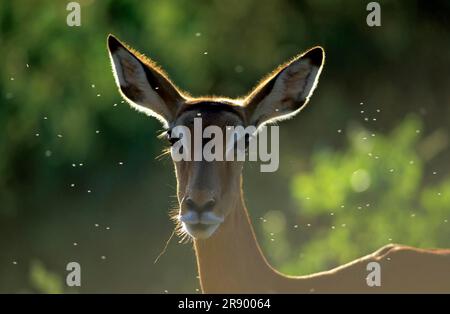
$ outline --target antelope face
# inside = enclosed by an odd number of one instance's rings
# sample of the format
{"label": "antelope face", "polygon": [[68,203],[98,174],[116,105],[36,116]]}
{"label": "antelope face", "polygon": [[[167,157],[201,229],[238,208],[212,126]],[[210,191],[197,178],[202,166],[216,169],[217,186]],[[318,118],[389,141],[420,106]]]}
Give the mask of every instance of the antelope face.
{"label": "antelope face", "polygon": [[[195,99],[181,93],[171,82],[163,71],[156,66],[152,61],[129,48],[110,35],[108,39],[108,46],[116,82],[123,97],[135,108],[159,119],[167,129],[168,139],[172,145],[171,154],[175,165],[177,180],[177,193],[180,209],[177,216],[185,231],[195,239],[208,239],[230,215],[240,200],[241,177],[243,162],[228,158],[230,139],[226,137],[228,128],[238,126],[259,128],[266,123],[292,117],[304,107],[316,86],[323,65],[324,57],[323,49],[319,47],[313,48],[277,69],[253,90],[247,97],[236,101],[220,98],[207,98]],[[222,144],[222,150],[217,155],[223,155],[222,160],[206,158],[203,153],[207,144],[204,139],[208,129],[215,129],[214,135]],[[201,118],[201,126],[199,131],[196,123]]]}
{"label": "antelope face", "polygon": [[[188,145],[181,147],[186,158],[175,158],[176,145],[172,145],[171,154],[175,164],[178,186],[178,199],[180,204],[179,219],[185,232],[197,239],[205,239],[212,235],[223,222],[239,200],[240,192],[240,180],[243,162],[226,160],[226,136],[227,128],[244,125],[245,121],[240,107],[229,104],[217,102],[203,101],[185,104],[175,121],[168,131],[168,137],[172,144],[181,139],[176,135],[171,139],[172,130],[178,126],[186,127],[190,136]],[[214,135],[222,138],[216,138],[218,145],[213,148],[224,157],[208,161],[203,154],[209,139],[199,136],[211,127],[221,130]],[[195,149],[202,156],[202,160],[195,161]],[[201,129],[195,130],[195,120],[201,121]]]}

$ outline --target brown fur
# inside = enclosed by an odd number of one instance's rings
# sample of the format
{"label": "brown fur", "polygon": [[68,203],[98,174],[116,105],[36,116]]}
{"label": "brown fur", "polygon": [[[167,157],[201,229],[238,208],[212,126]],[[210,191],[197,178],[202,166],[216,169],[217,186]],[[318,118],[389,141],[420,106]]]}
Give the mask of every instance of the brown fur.
{"label": "brown fur", "polygon": [[[427,250],[392,244],[388,245],[373,253],[331,270],[310,275],[297,277],[283,275],[271,267],[265,258],[257,242],[241,192],[240,201],[231,212],[230,216],[211,238],[204,240],[195,240],[194,243],[202,290],[206,293],[450,293],[450,250]],[[369,287],[366,283],[366,276],[370,273],[366,269],[368,262],[379,262],[381,267],[381,287]]]}
{"label": "brown fur", "polygon": [[[271,267],[262,253],[257,241],[243,200],[242,183],[242,162],[232,161],[213,162],[197,161],[175,161],[177,181],[177,195],[180,207],[175,217],[188,211],[186,200],[194,200],[201,208],[211,200],[215,200],[212,211],[216,216],[223,217],[224,221],[210,237],[204,240],[196,239],[194,243],[202,291],[206,293],[313,293],[356,293],[443,292],[450,293],[450,250],[427,250],[398,245],[388,245],[373,253],[331,270],[302,277],[285,276]],[[298,112],[309,100],[323,65],[324,57],[323,49],[319,47],[314,48],[278,68],[264,80],[246,98],[235,100],[213,97],[193,98],[182,92],[172,84],[165,73],[147,58],[109,36],[108,43],[111,56],[121,48],[126,49],[131,55],[124,58],[137,58],[145,71],[147,82],[138,81],[138,86],[150,86],[160,98],[150,98],[157,103],[141,103],[137,105],[157,112],[169,128],[178,125],[191,125],[198,112],[202,115],[203,126],[216,125],[224,130],[228,126],[253,124],[258,125],[272,119],[282,119]],[[368,262],[378,262],[381,266],[381,287],[369,287],[366,282]],[[131,104],[145,92],[140,90],[130,80],[122,91]],[[137,65],[133,62],[123,64],[121,59],[116,66],[126,67],[127,75],[133,75]],[[301,68],[291,65],[301,61]]]}

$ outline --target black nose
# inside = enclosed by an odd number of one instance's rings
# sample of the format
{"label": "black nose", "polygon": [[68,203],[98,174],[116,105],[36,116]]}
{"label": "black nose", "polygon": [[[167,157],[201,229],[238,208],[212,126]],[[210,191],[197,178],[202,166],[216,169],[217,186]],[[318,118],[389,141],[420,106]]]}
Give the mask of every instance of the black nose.
{"label": "black nose", "polygon": [[193,198],[186,198],[184,202],[187,209],[192,211],[199,212],[211,211],[214,207],[216,203],[215,199],[211,199],[207,201],[202,204],[200,204],[192,199]]}

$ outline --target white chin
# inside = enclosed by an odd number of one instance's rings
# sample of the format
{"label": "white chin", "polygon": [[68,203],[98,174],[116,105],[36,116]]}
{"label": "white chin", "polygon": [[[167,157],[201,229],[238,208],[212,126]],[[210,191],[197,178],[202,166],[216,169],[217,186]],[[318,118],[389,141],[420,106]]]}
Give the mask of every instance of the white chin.
{"label": "white chin", "polygon": [[192,224],[182,223],[183,228],[189,235],[195,239],[206,239],[210,237],[217,229],[219,227],[220,223],[214,224]]}

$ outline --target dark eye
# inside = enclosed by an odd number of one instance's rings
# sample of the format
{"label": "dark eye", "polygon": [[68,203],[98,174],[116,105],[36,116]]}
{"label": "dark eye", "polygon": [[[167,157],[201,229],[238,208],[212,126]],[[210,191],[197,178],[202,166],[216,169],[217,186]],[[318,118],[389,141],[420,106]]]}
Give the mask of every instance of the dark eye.
{"label": "dark eye", "polygon": [[179,139],[178,137],[172,137],[169,131],[168,133],[167,131],[166,138],[169,142],[172,147]]}

